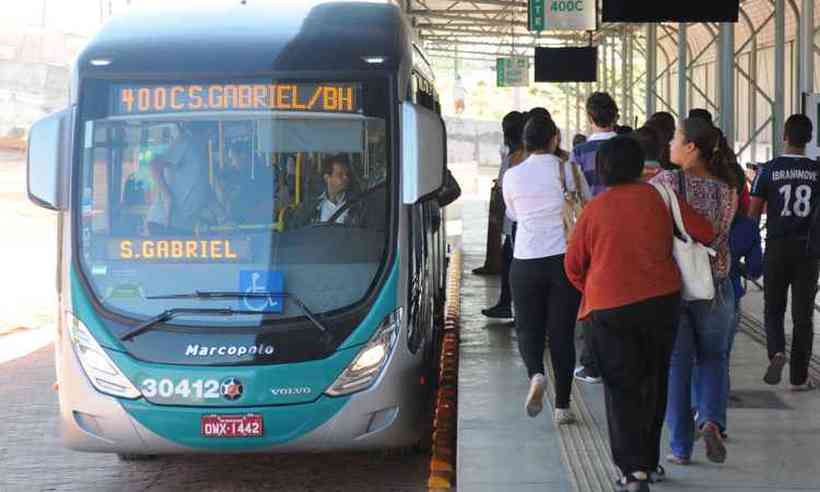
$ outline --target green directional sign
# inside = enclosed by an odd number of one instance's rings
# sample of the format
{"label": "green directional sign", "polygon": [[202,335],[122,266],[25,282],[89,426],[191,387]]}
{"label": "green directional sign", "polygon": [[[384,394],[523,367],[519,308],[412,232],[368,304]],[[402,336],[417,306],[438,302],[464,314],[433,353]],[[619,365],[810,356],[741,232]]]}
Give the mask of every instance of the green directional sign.
{"label": "green directional sign", "polygon": [[497,87],[525,87],[529,86],[529,57],[511,57],[509,58],[498,58],[496,66],[497,78]]}
{"label": "green directional sign", "polygon": [[528,27],[529,31],[543,31],[545,22],[546,5],[549,0],[528,0]]}
{"label": "green directional sign", "polygon": [[597,29],[597,0],[528,0],[528,22],[530,31],[591,31]]}

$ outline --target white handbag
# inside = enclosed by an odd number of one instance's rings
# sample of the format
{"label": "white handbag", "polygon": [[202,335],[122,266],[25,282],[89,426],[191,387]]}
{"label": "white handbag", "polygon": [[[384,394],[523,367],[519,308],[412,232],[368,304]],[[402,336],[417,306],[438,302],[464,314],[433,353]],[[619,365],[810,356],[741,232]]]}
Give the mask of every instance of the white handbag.
{"label": "white handbag", "polygon": [[667,184],[652,184],[662,197],[668,208],[672,213],[675,226],[680,236],[676,235],[673,238],[673,254],[681,274],[682,287],[681,291],[682,299],[686,301],[711,300],[715,297],[715,289],[710,261],[710,257],[716,256],[716,252],[712,249],[697,242],[687,233],[683,222],[679,205],[675,192]]}

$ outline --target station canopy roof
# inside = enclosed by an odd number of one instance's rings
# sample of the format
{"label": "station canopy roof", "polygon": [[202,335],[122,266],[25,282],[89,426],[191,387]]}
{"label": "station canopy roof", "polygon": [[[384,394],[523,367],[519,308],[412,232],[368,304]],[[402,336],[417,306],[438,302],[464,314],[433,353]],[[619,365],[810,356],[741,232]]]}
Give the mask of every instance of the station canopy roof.
{"label": "station canopy roof", "polygon": [[[534,33],[527,31],[527,0],[408,0],[408,12],[419,35],[429,54],[436,57],[454,57],[457,51],[459,59],[489,61],[499,56],[532,55],[533,46],[586,45],[590,40],[590,34],[585,32],[549,31]],[[774,9],[772,0],[741,0],[741,14],[735,37],[736,47],[748,49],[750,36],[758,30],[758,48],[770,47],[774,41]],[[711,42],[718,29],[718,24],[691,24],[687,30],[690,53],[695,55],[708,48],[716,53],[717,42]],[[658,35],[660,48],[672,58],[676,57],[678,24],[660,24]],[[786,42],[795,38],[798,28],[797,15],[801,0],[786,0]],[[642,32],[643,26],[635,24],[602,24],[592,37],[595,42],[606,36],[620,36],[624,29]],[[815,7],[816,25],[820,25],[820,8]],[[706,61],[714,58],[710,52],[701,58]]]}

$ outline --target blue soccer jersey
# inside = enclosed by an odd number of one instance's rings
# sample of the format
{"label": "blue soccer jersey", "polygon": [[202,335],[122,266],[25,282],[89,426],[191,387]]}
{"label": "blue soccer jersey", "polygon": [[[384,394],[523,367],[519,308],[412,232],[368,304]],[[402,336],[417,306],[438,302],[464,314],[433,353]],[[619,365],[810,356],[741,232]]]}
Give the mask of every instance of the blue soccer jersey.
{"label": "blue soccer jersey", "polygon": [[780,238],[807,238],[812,212],[818,204],[817,196],[820,192],[818,181],[818,173],[820,169],[817,162],[803,156],[781,156],[764,165],[758,173],[751,191],[751,195],[767,201],[767,239]]}

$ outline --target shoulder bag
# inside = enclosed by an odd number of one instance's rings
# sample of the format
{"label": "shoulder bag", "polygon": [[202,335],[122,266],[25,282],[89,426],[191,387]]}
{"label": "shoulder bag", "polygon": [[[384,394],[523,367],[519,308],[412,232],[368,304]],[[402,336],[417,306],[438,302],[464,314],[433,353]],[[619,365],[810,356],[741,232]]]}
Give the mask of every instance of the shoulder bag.
{"label": "shoulder bag", "polygon": [[[586,203],[582,191],[580,172],[577,165],[568,161],[561,161],[559,165],[559,171],[561,186],[563,194],[562,214],[562,219],[566,241],[569,242],[577,222]],[[569,165],[572,175],[574,186],[574,190],[570,191],[566,185],[566,165]]]}
{"label": "shoulder bag", "polygon": [[667,207],[671,211],[676,232],[673,238],[673,255],[680,271],[682,285],[681,294],[684,301],[712,300],[715,295],[715,289],[711,267],[710,258],[716,255],[715,251],[695,241],[686,231],[675,192],[666,184],[653,183],[653,185],[661,196]]}

